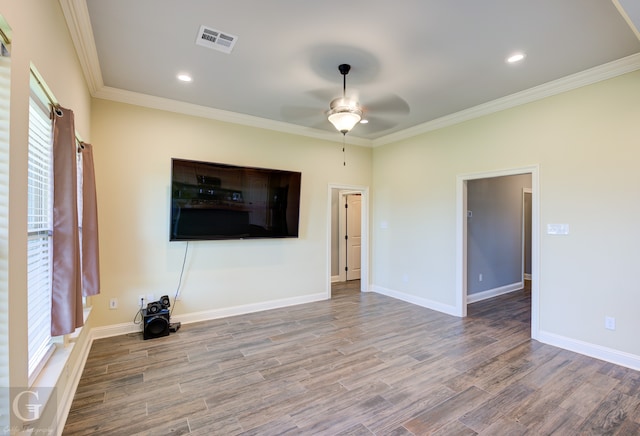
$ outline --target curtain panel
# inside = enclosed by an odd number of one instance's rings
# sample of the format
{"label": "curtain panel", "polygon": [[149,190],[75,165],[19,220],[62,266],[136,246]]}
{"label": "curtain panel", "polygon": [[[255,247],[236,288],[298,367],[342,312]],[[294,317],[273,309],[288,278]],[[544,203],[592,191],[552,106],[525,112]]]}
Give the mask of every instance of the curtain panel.
{"label": "curtain panel", "polygon": [[99,294],[100,290],[99,259],[98,227],[97,212],[97,200],[95,184],[95,177],[92,145],[87,143],[81,143],[82,163],[82,197],[83,197],[81,241],[82,275],[82,292],[85,297]]}
{"label": "curtain panel", "polygon": [[72,333],[84,324],[82,296],[97,295],[99,291],[97,213],[92,148],[90,144],[85,144],[82,151],[83,197],[82,218],[83,222],[82,237],[79,224],[77,151],[73,111],[57,106],[53,111],[53,233],[52,280],[51,335],[56,336]]}

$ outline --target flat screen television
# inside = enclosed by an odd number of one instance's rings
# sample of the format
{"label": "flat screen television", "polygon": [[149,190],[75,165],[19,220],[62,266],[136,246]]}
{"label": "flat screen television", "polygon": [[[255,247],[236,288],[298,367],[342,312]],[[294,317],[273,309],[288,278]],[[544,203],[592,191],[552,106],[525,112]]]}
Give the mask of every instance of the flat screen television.
{"label": "flat screen television", "polygon": [[189,240],[206,240],[268,238],[298,238],[299,224],[301,172],[239,166],[219,163],[196,161],[172,158],[171,186],[170,241]]}

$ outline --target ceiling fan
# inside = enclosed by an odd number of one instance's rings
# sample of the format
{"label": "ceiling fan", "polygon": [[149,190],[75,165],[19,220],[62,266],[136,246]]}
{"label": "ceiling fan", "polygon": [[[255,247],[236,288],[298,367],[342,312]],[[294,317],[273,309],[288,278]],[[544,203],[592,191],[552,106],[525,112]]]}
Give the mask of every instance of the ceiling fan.
{"label": "ceiling fan", "polygon": [[369,115],[378,113],[395,114],[408,114],[410,110],[408,105],[405,100],[395,95],[387,95],[383,98],[378,99],[367,105],[361,105],[357,98],[351,97],[347,97],[346,86],[346,77],[349,73],[351,69],[351,65],[347,64],[339,64],[338,69],[343,78],[343,92],[341,97],[335,98],[330,102],[330,109],[325,113],[327,118],[336,129],[345,136],[358,122],[367,123],[371,122],[373,130],[384,130],[393,126],[395,124],[389,120]]}
{"label": "ceiling fan", "polygon": [[330,104],[330,109],[327,113],[328,119],[338,131],[345,135],[362,119],[363,112],[358,101],[346,98],[346,77],[352,67],[348,64],[340,64],[338,68],[343,77],[343,93],[342,97],[333,99]]}
{"label": "ceiling fan", "polygon": [[[325,89],[311,91],[307,94],[324,101],[331,98],[328,110],[317,107],[295,106],[284,106],[282,110],[283,117],[288,121],[315,120],[310,127],[322,129],[328,129],[330,120],[331,126],[344,135],[348,133],[359,123],[369,122],[362,126],[364,135],[386,130],[396,125],[395,116],[409,114],[410,108],[406,101],[397,95],[384,93],[365,104],[361,103],[358,97],[352,90],[348,93],[346,87],[346,77],[352,69],[350,64],[343,63],[337,67],[343,78],[342,96],[335,98],[335,90]],[[375,92],[377,89],[369,89],[368,93]]]}

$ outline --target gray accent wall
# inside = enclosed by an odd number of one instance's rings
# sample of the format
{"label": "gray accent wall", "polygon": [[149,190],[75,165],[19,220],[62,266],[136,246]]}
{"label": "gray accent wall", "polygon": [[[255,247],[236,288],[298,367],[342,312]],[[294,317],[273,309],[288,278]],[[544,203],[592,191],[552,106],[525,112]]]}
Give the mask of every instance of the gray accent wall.
{"label": "gray accent wall", "polygon": [[495,289],[514,284],[522,281],[523,225],[523,188],[531,188],[531,174],[525,174],[473,180],[467,181],[467,209],[471,215],[467,217],[467,293],[472,294]]}

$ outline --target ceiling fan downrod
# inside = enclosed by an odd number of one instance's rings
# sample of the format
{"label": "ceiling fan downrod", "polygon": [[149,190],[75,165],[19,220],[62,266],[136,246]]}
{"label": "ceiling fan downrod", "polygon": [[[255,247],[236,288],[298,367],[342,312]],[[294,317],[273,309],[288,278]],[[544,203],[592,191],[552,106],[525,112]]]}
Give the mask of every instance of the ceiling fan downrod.
{"label": "ceiling fan downrod", "polygon": [[362,110],[357,101],[351,101],[346,99],[346,77],[350,70],[351,66],[348,64],[340,64],[338,68],[343,77],[343,97],[334,99],[330,105],[330,110],[328,113],[328,119],[341,134],[345,135],[353,128],[355,124],[361,121],[362,115]]}
{"label": "ceiling fan downrod", "polygon": [[340,64],[338,68],[340,72],[343,76],[343,98],[347,97],[346,96],[346,77],[349,72],[350,72],[351,66],[348,64]]}

